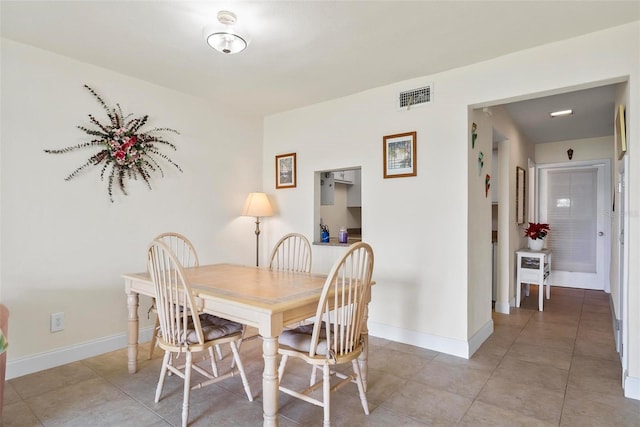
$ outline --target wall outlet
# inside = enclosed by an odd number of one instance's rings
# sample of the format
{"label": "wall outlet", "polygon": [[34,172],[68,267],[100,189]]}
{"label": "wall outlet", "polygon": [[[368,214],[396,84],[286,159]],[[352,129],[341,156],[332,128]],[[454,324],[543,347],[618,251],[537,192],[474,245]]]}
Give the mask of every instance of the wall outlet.
{"label": "wall outlet", "polygon": [[60,313],[55,313],[51,314],[50,325],[50,332],[56,332],[64,330],[64,312],[58,312]]}

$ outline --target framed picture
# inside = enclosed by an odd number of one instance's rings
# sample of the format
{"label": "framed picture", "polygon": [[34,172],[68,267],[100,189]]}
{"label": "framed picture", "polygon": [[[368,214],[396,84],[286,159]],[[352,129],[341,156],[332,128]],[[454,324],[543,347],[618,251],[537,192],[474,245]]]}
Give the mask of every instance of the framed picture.
{"label": "framed picture", "polygon": [[417,163],[416,150],[417,144],[416,139],[416,132],[410,132],[386,136],[383,137],[383,162],[384,178],[391,178],[417,176]]}
{"label": "framed picture", "polygon": [[292,188],[296,187],[297,178],[296,175],[296,153],[287,153],[289,154],[276,155],[275,159],[276,161],[276,189],[285,188]]}
{"label": "framed picture", "polygon": [[526,187],[526,171],[520,167],[516,167],[516,220],[517,224],[524,224],[525,220],[525,209]]}
{"label": "framed picture", "polygon": [[618,160],[621,160],[625,154],[627,150],[626,136],[625,119],[625,107],[620,104],[616,112],[615,123],[615,134],[616,144],[618,156]]}

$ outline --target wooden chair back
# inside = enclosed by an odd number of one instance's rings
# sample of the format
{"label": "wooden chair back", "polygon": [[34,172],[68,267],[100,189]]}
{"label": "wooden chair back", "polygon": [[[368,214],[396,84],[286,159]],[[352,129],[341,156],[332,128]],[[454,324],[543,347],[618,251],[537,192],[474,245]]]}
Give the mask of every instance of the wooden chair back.
{"label": "wooden chair back", "polygon": [[304,235],[297,233],[289,233],[284,236],[277,242],[272,251],[271,255],[269,268],[273,270],[299,272],[311,272],[311,267],[312,255],[310,242]]}
{"label": "wooden chair back", "polygon": [[181,234],[173,232],[166,232],[155,237],[154,240],[164,242],[175,255],[177,259],[184,268],[199,266],[199,260],[194,247],[190,240]]}
{"label": "wooden chair back", "polygon": [[184,273],[183,268],[177,257],[168,245],[155,239],[148,248],[148,268],[155,290],[155,301],[160,326],[161,338],[167,344],[178,347],[187,345],[187,337],[195,331],[199,345],[205,343],[194,295]]}
{"label": "wooden chair back", "polygon": [[315,322],[312,335],[309,356],[316,356],[318,345],[322,337],[322,331],[326,334],[328,353],[338,357],[344,356],[361,348],[362,324],[367,308],[371,286],[371,279],[374,263],[373,250],[369,244],[362,242],[352,244],[345,254],[334,265],[326,280],[317,309]]}

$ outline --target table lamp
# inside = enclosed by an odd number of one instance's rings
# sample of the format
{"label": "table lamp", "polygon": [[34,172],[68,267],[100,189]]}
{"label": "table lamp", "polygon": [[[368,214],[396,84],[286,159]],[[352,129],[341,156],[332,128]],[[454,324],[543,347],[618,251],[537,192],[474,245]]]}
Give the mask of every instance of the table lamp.
{"label": "table lamp", "polygon": [[245,202],[242,212],[242,216],[251,216],[256,217],[256,227],[255,231],[256,239],[256,266],[259,266],[259,253],[260,217],[267,217],[273,215],[273,210],[266,194],[259,192],[255,192],[253,193],[249,193]]}

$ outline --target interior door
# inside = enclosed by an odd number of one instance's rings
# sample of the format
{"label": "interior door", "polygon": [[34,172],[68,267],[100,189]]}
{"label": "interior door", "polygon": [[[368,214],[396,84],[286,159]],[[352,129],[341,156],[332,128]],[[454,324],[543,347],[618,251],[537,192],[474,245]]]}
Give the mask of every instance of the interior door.
{"label": "interior door", "polygon": [[552,286],[561,286],[609,291],[609,264],[611,239],[610,184],[611,179],[608,162],[540,166],[540,180],[539,217],[541,222],[550,224],[551,230],[547,239],[547,246],[553,253],[551,280]]}

